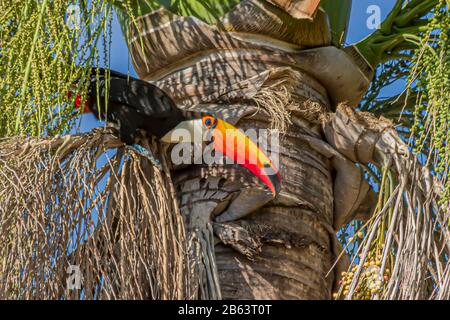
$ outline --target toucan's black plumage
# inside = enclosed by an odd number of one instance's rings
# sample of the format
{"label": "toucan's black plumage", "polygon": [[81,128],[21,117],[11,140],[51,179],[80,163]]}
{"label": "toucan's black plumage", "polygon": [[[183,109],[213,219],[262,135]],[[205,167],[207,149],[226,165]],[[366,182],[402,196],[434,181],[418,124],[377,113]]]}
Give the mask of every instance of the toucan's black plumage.
{"label": "toucan's black plumage", "polygon": [[[114,71],[109,71],[109,83],[106,78],[108,73],[103,69],[93,69],[88,92],[89,96],[88,103],[88,108],[98,119],[118,124],[121,138],[125,143],[130,145],[134,143],[135,134],[138,129],[142,129],[159,138],[163,137],[166,133],[170,131],[180,123],[186,119],[185,113],[183,113],[166,93],[156,86],[148,82]],[[106,95],[108,99],[108,106],[105,105]]]}

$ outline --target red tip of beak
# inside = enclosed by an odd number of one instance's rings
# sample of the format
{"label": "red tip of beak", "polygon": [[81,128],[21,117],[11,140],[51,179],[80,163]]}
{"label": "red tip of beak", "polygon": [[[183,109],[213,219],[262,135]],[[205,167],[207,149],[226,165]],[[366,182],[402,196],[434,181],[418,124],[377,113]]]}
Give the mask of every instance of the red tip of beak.
{"label": "red tip of beak", "polygon": [[278,195],[281,189],[281,183],[282,181],[280,173],[272,165],[270,168],[266,167],[261,167],[258,165],[247,163],[241,165],[246,168],[254,174],[265,184],[269,187],[274,196]]}

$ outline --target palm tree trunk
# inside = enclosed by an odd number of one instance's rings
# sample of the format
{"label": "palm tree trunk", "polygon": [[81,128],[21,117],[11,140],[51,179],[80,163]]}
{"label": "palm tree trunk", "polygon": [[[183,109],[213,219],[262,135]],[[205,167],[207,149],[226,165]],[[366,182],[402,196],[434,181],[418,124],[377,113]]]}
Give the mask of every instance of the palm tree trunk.
{"label": "palm tree trunk", "polygon": [[[283,187],[279,197],[250,216],[233,223],[234,228],[242,228],[246,233],[246,237],[257,243],[261,250],[257,255],[250,254],[250,260],[245,253],[249,248],[238,250],[219,242],[215,247],[222,297],[228,299],[330,299],[335,276],[333,273],[326,277],[336,257],[333,250],[333,241],[335,234],[333,227],[333,170],[329,160],[309,146],[304,139],[304,135],[321,139],[320,130],[313,118],[317,114],[309,113],[310,122],[305,117],[313,103],[326,102],[322,106],[325,111],[330,108],[325,89],[316,81],[307,75],[297,71],[296,79],[301,79],[288,95],[294,98],[288,103],[299,108],[291,113],[292,123],[281,137],[279,154],[280,160],[279,168],[283,179]],[[225,191],[212,181],[218,177],[211,173],[204,175],[205,168],[191,166],[180,173],[174,173],[174,179],[180,192],[181,210],[185,217],[196,215],[199,207],[205,208],[204,201],[210,201],[212,210],[216,209],[215,204],[228,197],[224,194],[216,195]],[[255,115],[241,120],[237,124],[242,130],[251,129],[270,128],[271,122],[263,110]],[[190,193],[185,190],[193,189],[185,185],[190,181],[196,181],[201,177],[206,180]],[[283,92],[282,88],[270,88],[266,94],[273,95],[278,91]],[[241,103],[240,108],[246,109],[246,104]],[[210,194],[215,194],[216,198],[212,200]]]}
{"label": "palm tree trunk", "polygon": [[[230,224],[214,224],[214,231],[232,228],[237,235],[240,231],[245,237],[234,242],[219,235],[220,241],[214,246],[215,253],[196,256],[197,260],[209,261],[207,266],[195,275],[199,281],[214,281],[216,274],[207,270],[217,268],[221,293],[213,293],[201,285],[193,286],[192,298],[267,299],[330,299],[335,277],[333,273],[327,274],[336,258],[334,247],[333,169],[329,159],[312,148],[304,138],[309,137],[322,140],[320,118],[332,109],[328,91],[319,81],[301,69],[306,68],[314,72],[314,64],[332,65],[331,61],[322,61],[312,52],[299,55],[274,47],[270,43],[262,44],[237,37],[187,17],[180,18],[162,9],[139,19],[132,33],[131,50],[135,67],[140,77],[154,82],[173,97],[180,107],[213,113],[229,121],[233,118],[240,128],[266,129],[274,126],[283,130],[280,140],[280,172],[283,178],[282,191],[276,199],[247,217]],[[238,191],[229,180],[234,175],[225,169],[219,173],[198,165],[173,171],[181,212],[185,219],[188,231],[192,233],[210,228],[214,214],[226,207]],[[239,15],[229,14],[228,18],[238,24]],[[329,44],[329,37],[317,37],[325,41],[316,46]],[[253,6],[253,10],[263,10]],[[332,77],[341,78],[336,73]]]}
{"label": "palm tree trunk", "polygon": [[[295,137],[296,127],[292,126],[281,141],[281,172],[284,182],[281,195],[273,203],[262,208],[249,217],[239,221],[239,225],[247,229],[252,237],[259,239],[262,244],[261,253],[252,261],[242,254],[223,244],[216,245],[216,254],[223,297],[229,299],[330,299],[334,276],[325,277],[334,260],[331,237],[336,237],[331,233],[333,220],[332,172],[329,161],[312,149],[300,139]],[[311,129],[307,134],[315,135]]]}

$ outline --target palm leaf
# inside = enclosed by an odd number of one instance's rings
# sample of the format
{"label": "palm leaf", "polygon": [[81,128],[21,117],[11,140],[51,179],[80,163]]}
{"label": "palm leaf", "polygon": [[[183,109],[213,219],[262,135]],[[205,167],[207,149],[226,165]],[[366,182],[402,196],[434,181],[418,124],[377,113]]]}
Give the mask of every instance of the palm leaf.
{"label": "palm leaf", "polygon": [[351,10],[352,4],[352,0],[343,0],[339,1],[333,0],[321,0],[321,7],[328,15],[332,32],[333,44],[339,46],[343,45],[348,29]]}
{"label": "palm leaf", "polygon": [[224,15],[236,5],[240,3],[240,0],[147,0],[135,1],[131,4],[129,4],[124,0],[110,0],[114,5],[129,12],[130,8],[133,14],[138,17],[163,7],[175,14],[181,16],[192,16],[210,24],[216,23],[218,19]]}

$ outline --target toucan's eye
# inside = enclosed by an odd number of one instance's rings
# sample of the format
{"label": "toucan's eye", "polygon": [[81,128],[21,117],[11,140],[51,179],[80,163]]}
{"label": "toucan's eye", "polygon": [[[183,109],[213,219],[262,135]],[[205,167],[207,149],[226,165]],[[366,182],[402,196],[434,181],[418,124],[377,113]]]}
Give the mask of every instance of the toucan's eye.
{"label": "toucan's eye", "polygon": [[210,129],[214,129],[216,126],[218,122],[218,120],[210,116],[208,116],[204,118],[203,122],[206,128]]}

